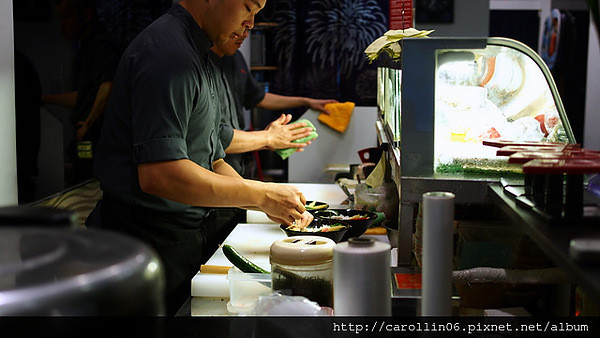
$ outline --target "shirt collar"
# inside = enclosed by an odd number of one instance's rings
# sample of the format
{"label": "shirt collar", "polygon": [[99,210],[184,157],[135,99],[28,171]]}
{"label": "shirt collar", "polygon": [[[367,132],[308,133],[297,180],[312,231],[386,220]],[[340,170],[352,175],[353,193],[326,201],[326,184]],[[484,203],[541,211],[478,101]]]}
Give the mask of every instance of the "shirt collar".
{"label": "shirt collar", "polygon": [[183,7],[177,3],[170,8],[168,12],[175,17],[181,20],[191,33],[192,38],[198,50],[204,52],[208,51],[213,44],[206,33],[200,27],[189,12]]}

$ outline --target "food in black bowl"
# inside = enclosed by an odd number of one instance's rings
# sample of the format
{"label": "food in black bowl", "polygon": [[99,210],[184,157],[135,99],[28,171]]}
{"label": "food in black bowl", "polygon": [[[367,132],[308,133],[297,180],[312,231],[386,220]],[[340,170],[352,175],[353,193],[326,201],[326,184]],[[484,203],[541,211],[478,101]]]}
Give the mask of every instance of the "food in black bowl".
{"label": "food in black bowl", "polygon": [[306,210],[314,214],[315,211],[320,210],[324,210],[328,208],[329,206],[327,203],[318,201],[306,201],[305,206]]}
{"label": "food in black bowl", "polygon": [[352,209],[329,209],[325,210],[319,210],[314,212],[313,215],[318,219],[330,221],[342,221],[351,226],[341,240],[343,241],[354,237],[358,237],[365,233],[365,232],[378,217],[376,213],[368,211]]}
{"label": "food in black bowl", "polygon": [[288,237],[295,236],[309,235],[314,236],[323,236],[331,239],[336,243],[340,242],[346,233],[351,227],[350,225],[344,222],[336,220],[327,220],[315,218],[306,228],[299,228],[294,225],[288,226],[281,224],[280,228],[285,232]]}

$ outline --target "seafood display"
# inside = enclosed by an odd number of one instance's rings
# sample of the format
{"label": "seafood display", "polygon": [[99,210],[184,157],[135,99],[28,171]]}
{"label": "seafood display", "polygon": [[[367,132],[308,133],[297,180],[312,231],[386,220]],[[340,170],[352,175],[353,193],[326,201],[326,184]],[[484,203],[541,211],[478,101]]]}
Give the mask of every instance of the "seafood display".
{"label": "seafood display", "polygon": [[[449,51],[438,56],[438,66],[436,74],[435,99],[435,138],[434,154],[436,172],[444,172],[467,159],[476,160],[486,166],[494,167],[497,160],[494,149],[482,145],[482,140],[497,139],[505,139],[515,141],[550,142],[568,143],[567,137],[551,92],[543,73],[533,61],[517,51],[509,48],[497,46],[489,46],[484,50],[456,51]],[[460,54],[464,56],[459,60],[444,63],[444,54]]]}

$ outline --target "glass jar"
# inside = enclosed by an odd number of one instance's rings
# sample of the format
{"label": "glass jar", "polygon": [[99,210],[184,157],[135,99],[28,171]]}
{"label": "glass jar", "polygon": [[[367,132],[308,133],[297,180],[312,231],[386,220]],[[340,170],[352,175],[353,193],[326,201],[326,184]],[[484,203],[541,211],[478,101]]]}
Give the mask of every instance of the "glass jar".
{"label": "glass jar", "polygon": [[303,296],[325,307],[333,308],[333,249],[335,242],[328,238],[320,236],[310,236],[294,236],[279,240],[272,244],[270,250],[270,256],[272,283],[272,289],[284,295]]}

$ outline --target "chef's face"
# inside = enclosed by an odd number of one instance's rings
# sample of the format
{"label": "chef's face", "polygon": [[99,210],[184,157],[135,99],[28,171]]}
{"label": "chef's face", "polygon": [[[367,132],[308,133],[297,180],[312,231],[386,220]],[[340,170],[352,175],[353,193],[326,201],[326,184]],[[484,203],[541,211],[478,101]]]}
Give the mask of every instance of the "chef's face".
{"label": "chef's face", "polygon": [[254,16],[265,7],[266,0],[208,0],[212,1],[208,14],[205,18],[206,24],[202,27],[211,39],[214,44],[224,44],[231,40],[236,40],[242,37],[244,33],[247,29],[252,29],[254,25]]}
{"label": "chef's face", "polygon": [[244,41],[249,35],[249,31],[250,30],[246,29],[243,34],[239,37],[235,39],[230,39],[227,43],[223,44],[215,44],[212,48],[218,55],[223,56],[225,55],[230,56],[234,54],[241,46]]}

